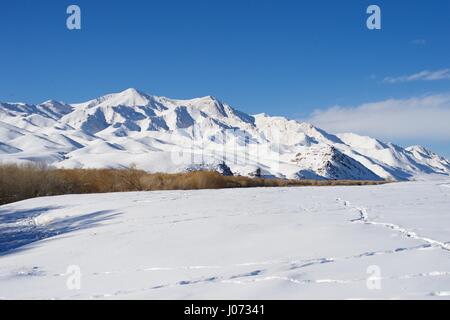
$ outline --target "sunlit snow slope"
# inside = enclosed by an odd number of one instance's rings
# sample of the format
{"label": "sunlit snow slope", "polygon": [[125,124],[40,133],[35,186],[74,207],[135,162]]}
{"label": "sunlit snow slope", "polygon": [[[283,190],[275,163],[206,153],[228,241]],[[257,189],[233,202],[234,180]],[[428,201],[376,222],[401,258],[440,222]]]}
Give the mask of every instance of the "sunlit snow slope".
{"label": "sunlit snow slope", "polygon": [[51,100],[39,105],[32,105],[20,103],[0,103],[0,162],[44,162],[60,167],[77,168],[127,167],[133,164],[147,171],[180,172],[201,166],[213,166],[225,162],[234,174],[247,175],[261,169],[262,174],[270,177],[293,178],[375,180],[384,179],[408,180],[449,176],[450,172],[449,161],[419,146],[404,149],[392,143],[385,143],[372,138],[351,134],[332,135],[307,123],[261,114],[253,116],[245,114],[210,96],[189,100],[179,100],[147,95],[132,88],[122,92],[108,95],[80,104],[67,104]]}

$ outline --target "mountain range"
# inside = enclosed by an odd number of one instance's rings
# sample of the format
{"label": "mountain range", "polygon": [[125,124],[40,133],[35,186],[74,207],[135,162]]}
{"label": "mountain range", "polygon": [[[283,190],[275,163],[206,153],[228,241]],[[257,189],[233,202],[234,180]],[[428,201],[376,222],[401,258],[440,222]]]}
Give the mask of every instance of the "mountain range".
{"label": "mountain range", "polygon": [[372,138],[351,133],[331,134],[308,123],[263,114],[251,115],[239,111],[211,96],[187,100],[179,100],[149,95],[134,89],[128,89],[122,92],[107,95],[83,103],[71,104],[50,100],[40,104],[12,103],[0,103],[0,163],[43,162],[56,167],[67,168],[120,168],[134,166],[152,172],[181,172],[201,169],[216,170],[229,174],[299,179],[406,180],[445,177],[450,176],[450,161],[420,146],[402,147]]}

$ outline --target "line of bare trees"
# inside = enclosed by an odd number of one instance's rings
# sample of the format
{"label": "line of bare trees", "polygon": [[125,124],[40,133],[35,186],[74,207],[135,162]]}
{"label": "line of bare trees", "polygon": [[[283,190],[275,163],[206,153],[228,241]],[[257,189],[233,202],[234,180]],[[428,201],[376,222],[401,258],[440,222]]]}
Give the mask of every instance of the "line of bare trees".
{"label": "line of bare trees", "polygon": [[202,171],[172,174],[160,173],[149,173],[132,167],[127,169],[58,169],[39,164],[27,164],[23,165],[11,164],[2,164],[0,168],[0,204],[4,204],[37,197],[70,194],[118,192],[137,191],[208,189],[233,188],[262,187],[313,186],[348,185],[368,185],[379,184],[385,182],[338,180],[340,181],[316,180],[290,180],[254,178],[238,176],[224,176],[216,172]]}

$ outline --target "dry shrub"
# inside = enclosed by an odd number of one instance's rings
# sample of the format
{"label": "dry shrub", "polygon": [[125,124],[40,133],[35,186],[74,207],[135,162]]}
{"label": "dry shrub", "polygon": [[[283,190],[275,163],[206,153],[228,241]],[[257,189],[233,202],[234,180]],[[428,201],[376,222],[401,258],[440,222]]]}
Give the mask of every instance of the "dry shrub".
{"label": "dry shrub", "polygon": [[217,172],[201,171],[174,174],[156,173],[149,173],[132,167],[125,169],[57,169],[38,164],[17,165],[13,164],[0,165],[0,205],[36,197],[69,194],[118,192],[136,191],[167,190],[211,189],[230,188],[267,187],[310,186],[373,185],[387,183],[384,181],[321,180],[291,180],[254,178],[239,176],[223,176]]}
{"label": "dry shrub", "polygon": [[48,169],[45,165],[37,164],[18,165],[10,164],[5,165],[0,165],[0,204],[7,203],[35,197],[53,195],[55,190],[63,189],[65,182],[56,175],[54,171]]}

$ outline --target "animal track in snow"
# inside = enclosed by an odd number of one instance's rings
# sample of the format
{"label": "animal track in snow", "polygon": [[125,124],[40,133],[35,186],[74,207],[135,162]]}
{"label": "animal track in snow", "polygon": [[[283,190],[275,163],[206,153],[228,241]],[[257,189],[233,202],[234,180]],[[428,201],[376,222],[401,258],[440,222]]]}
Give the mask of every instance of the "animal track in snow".
{"label": "animal track in snow", "polygon": [[[351,222],[359,222],[364,223],[368,225],[381,226],[392,230],[400,233],[404,235],[409,238],[411,238],[422,241],[446,251],[450,251],[450,244],[433,239],[421,236],[414,232],[400,226],[392,223],[380,222],[374,221],[369,219],[369,216],[366,208],[361,207],[351,206],[350,202],[346,201],[343,203],[345,207],[349,207],[355,209],[358,213],[360,217],[356,219],[351,220]],[[342,203],[341,198],[336,200]]]}

